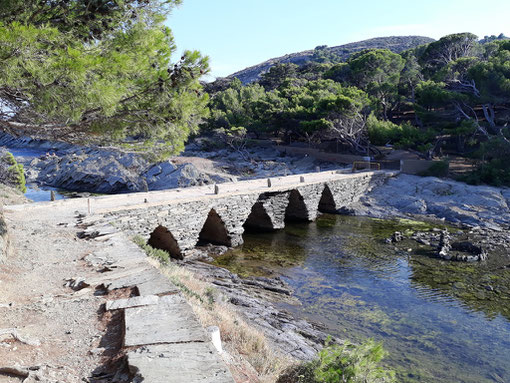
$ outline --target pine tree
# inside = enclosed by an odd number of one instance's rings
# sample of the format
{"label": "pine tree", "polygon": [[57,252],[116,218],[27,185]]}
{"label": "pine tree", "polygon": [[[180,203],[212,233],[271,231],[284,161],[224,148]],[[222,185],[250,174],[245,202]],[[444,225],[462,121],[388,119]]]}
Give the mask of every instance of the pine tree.
{"label": "pine tree", "polygon": [[196,131],[202,118],[206,117],[208,96],[202,90],[199,79],[208,69],[208,59],[195,51],[187,51],[175,62],[171,61],[176,49],[170,29],[164,26],[165,16],[178,1],[140,1],[108,2],[100,0],[30,1],[9,0],[0,6],[0,115],[0,126],[17,134],[21,129],[26,133],[49,132],[56,138],[77,137],[82,138],[100,134],[102,139],[117,140],[121,138],[137,136],[149,143],[163,144],[168,152],[179,152],[189,134]]}

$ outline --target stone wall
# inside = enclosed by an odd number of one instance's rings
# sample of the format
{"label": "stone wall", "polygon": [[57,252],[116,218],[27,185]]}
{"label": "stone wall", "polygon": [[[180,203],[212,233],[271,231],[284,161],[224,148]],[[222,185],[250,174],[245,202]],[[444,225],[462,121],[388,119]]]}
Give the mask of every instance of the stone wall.
{"label": "stone wall", "polygon": [[266,192],[262,191],[248,191],[226,196],[216,195],[184,202],[177,201],[159,205],[153,205],[105,213],[105,220],[132,235],[141,235],[156,247],[164,248],[177,258],[182,258],[199,243],[212,243],[220,245],[235,246],[242,244],[242,235],[246,227],[261,230],[276,230],[284,227],[286,221],[314,221],[320,212],[334,213],[348,206],[376,186],[384,182],[388,175],[384,173],[367,173],[353,175],[353,177],[295,185],[287,189],[283,188]]}

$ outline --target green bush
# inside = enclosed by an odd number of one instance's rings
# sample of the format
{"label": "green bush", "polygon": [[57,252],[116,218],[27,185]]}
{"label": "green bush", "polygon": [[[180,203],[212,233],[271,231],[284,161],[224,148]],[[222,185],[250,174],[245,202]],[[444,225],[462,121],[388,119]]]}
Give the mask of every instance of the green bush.
{"label": "green bush", "polygon": [[429,142],[433,135],[429,132],[425,132],[409,124],[397,125],[389,121],[378,120],[372,113],[367,120],[367,128],[370,140],[371,143],[377,145],[385,145],[389,143],[398,148],[414,148],[419,150],[430,147]]}
{"label": "green bush", "polygon": [[459,180],[473,185],[486,184],[496,186],[510,186],[510,172],[506,164],[507,160],[494,159],[489,162],[480,165],[476,170],[465,176],[459,177]]}
{"label": "green bush", "polygon": [[144,238],[138,235],[132,238],[133,242],[135,243],[146,252],[147,255],[154,258],[158,260],[163,264],[168,264],[170,260],[170,254],[167,252],[163,250],[154,248],[152,246],[148,245]]}
{"label": "green bush", "polygon": [[284,375],[278,380],[278,383],[288,383],[292,382],[305,383],[384,383],[395,382],[394,372],[383,368],[379,364],[386,354],[382,344],[370,339],[360,345],[356,345],[346,342],[342,345],[329,345],[329,339],[325,346],[318,354],[318,359],[299,366],[291,372]]}
{"label": "green bush", "polygon": [[481,144],[479,149],[475,155],[482,161],[476,170],[466,176],[460,178],[459,180],[472,184],[487,184],[497,186],[510,186],[510,163],[508,159],[510,156],[510,143],[501,138],[494,138]]}
{"label": "green bush", "polygon": [[26,180],[24,174],[24,168],[22,164],[17,163],[13,155],[9,152],[5,152],[5,153],[1,160],[8,165],[7,172],[7,177],[8,183],[17,188],[24,193],[26,192]]}
{"label": "green bush", "polygon": [[440,161],[433,163],[428,169],[418,174],[421,176],[443,177],[447,177],[449,169],[449,165],[448,161]]}

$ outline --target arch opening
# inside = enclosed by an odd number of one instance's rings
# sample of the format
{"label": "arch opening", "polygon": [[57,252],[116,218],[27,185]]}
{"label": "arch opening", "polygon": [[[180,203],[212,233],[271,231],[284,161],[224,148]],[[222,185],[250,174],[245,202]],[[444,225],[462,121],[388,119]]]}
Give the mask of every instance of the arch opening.
{"label": "arch opening", "polygon": [[154,248],[163,250],[169,253],[172,258],[183,259],[182,253],[178,245],[176,240],[170,231],[165,227],[160,225],[151,233],[148,242],[148,244]]}
{"label": "arch opening", "polygon": [[289,197],[289,202],[285,211],[285,221],[294,222],[310,221],[309,216],[308,208],[307,208],[303,197],[299,191],[294,189],[290,192]]}
{"label": "arch opening", "polygon": [[209,244],[218,245],[231,246],[231,239],[227,231],[225,224],[221,218],[214,209],[211,209],[201,231],[199,235],[199,239],[198,244],[201,245],[211,243]]}
{"label": "arch opening", "polygon": [[262,202],[256,202],[252,207],[251,211],[248,217],[243,226],[247,231],[255,232],[258,231],[271,231],[275,230],[273,223],[266,210],[264,207]]}
{"label": "arch opening", "polygon": [[324,187],[318,207],[318,210],[323,213],[336,213],[337,210],[335,201],[333,196],[331,190],[327,184]]}

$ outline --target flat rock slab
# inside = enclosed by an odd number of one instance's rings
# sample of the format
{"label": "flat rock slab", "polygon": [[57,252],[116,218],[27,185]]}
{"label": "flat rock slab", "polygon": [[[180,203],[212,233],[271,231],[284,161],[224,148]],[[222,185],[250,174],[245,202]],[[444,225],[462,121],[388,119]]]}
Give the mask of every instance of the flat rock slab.
{"label": "flat rock slab", "polygon": [[101,249],[95,252],[94,256],[99,259],[103,259],[110,262],[116,262],[121,261],[132,258],[140,258],[142,259],[147,257],[144,251],[137,245],[130,240],[124,235],[116,235],[112,237],[105,241],[99,241],[104,244]]}
{"label": "flat rock slab", "polygon": [[168,344],[147,346],[128,353],[128,363],[131,371],[135,373],[134,382],[167,383],[235,383],[228,369],[210,342],[200,343]]}
{"label": "flat rock slab", "polygon": [[111,271],[106,271],[102,273],[89,277],[84,280],[88,285],[94,286],[104,284],[105,286],[111,284],[117,280],[124,280],[124,279],[146,274],[154,270],[154,267],[146,262],[142,262],[133,267],[125,268],[112,268]]}
{"label": "flat rock slab", "polygon": [[160,274],[159,277],[156,278],[143,283],[137,284],[138,292],[140,296],[157,295],[177,294],[180,290],[163,275]]}
{"label": "flat rock slab", "polygon": [[133,287],[151,281],[159,279],[161,275],[158,269],[157,269],[149,265],[147,269],[144,269],[137,273],[132,273],[128,275],[124,276],[120,278],[116,278],[110,282],[103,283],[109,292],[110,291],[117,289],[129,287]]}
{"label": "flat rock slab", "polygon": [[147,296],[141,296],[111,301],[106,302],[106,310],[112,310],[123,309],[133,307],[145,306],[159,304],[159,297],[154,295],[149,295]]}
{"label": "flat rock slab", "polygon": [[180,295],[170,295],[159,298],[159,304],[155,305],[140,307],[128,308],[124,310],[125,320],[125,329],[124,346],[128,347],[133,346],[149,345],[165,343],[198,342],[204,342],[209,341],[209,337],[197,320],[191,308]]}

